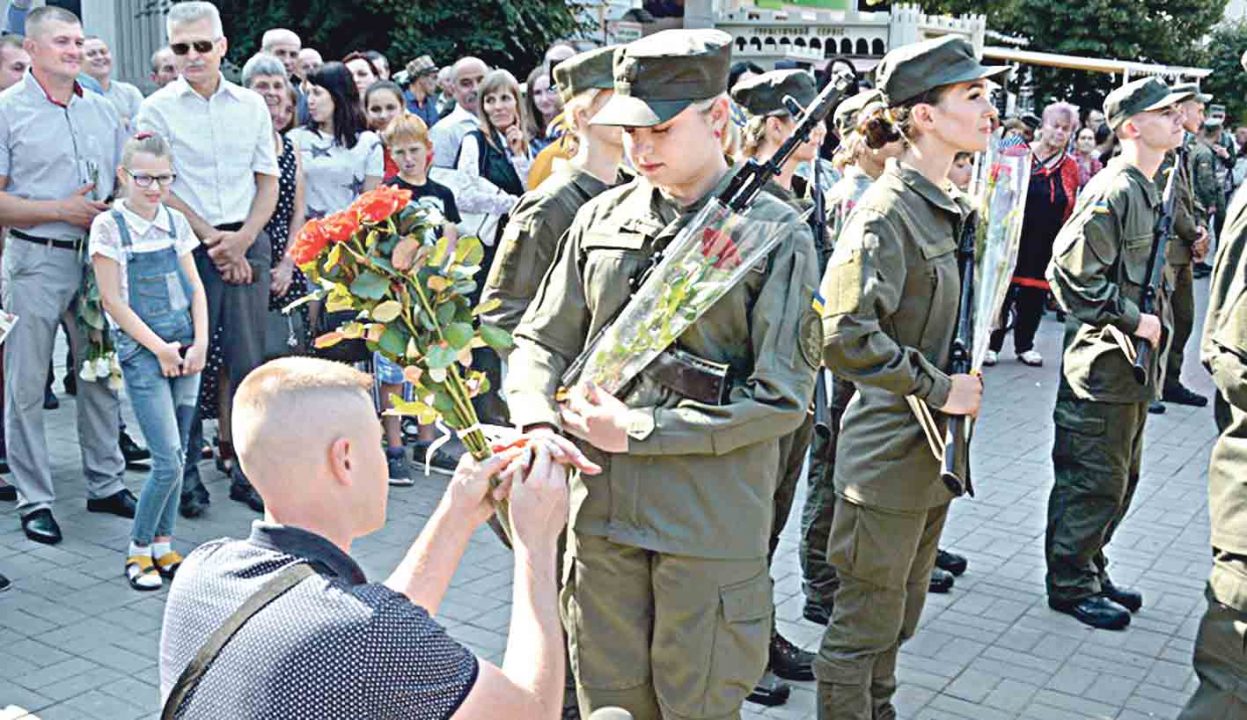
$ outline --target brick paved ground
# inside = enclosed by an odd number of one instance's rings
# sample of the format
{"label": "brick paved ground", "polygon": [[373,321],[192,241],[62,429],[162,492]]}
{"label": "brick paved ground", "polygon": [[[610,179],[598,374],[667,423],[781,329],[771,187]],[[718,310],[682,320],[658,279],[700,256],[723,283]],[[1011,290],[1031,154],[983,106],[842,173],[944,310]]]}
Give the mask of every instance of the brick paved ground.
{"label": "brick paved ground", "polygon": [[[1174,718],[1196,684],[1190,665],[1192,642],[1203,606],[1202,589],[1209,564],[1205,477],[1208,454],[1214,434],[1210,411],[1174,407],[1149,422],[1143,477],[1132,509],[1109,551],[1116,582],[1143,590],[1147,604],[1126,633],[1093,631],[1047,608],[1043,596],[1042,528],[1052,469],[1048,458],[1060,328],[1052,319],[1042,325],[1039,347],[1050,364],[1039,371],[1016,364],[1011,355],[987,375],[988,400],[974,445],[978,498],[954,503],[943,545],[968,555],[970,567],[950,595],[930,597],[919,634],[902,650],[898,702],[902,718],[986,720],[1028,718],[1037,720]],[[59,499],[55,508],[67,540],[53,548],[26,541],[11,506],[0,508],[0,571],[13,578],[14,588],[0,596],[0,720],[21,717],[126,719],[157,716],[157,650],[164,594],[145,595],[129,590],[120,573],[129,522],[118,518],[86,513],[76,445],[72,442],[73,402],[63,397],[64,407],[50,416]],[[486,531],[474,539],[442,608],[441,618],[453,635],[493,661],[501,660],[508,621],[511,560]],[[371,577],[382,577],[396,563],[427,518],[445,483],[437,475],[391,493],[389,527],[357,543],[353,551]],[[795,520],[799,501],[778,553],[775,594],[781,631],[807,648],[816,649],[821,629],[802,620]],[[208,472],[214,502],[206,518],[179,523],[179,544],[184,551],[209,538],[244,534],[254,514],[227,499],[225,480]],[[746,717],[813,717],[814,691],[809,683],[798,684],[788,705],[763,712],[747,705]],[[1193,357],[1187,355],[1187,383],[1204,394],[1213,388]],[[143,476],[130,474],[129,483],[136,492]],[[1196,284],[1199,296],[1207,293],[1205,281]]]}

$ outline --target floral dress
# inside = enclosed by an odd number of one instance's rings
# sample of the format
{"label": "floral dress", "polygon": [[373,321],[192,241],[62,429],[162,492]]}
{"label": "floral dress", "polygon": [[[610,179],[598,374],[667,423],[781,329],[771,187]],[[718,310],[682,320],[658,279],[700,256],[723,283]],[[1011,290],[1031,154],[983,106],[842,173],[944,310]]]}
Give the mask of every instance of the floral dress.
{"label": "floral dress", "polygon": [[[279,171],[279,194],[276,209],[265,229],[269,236],[272,248],[272,263],[275,268],[284,258],[289,240],[290,224],[293,216],[297,181],[297,159],[292,141],[286,137],[281,137],[282,151],[278,159]],[[219,326],[211,339],[207,363],[201,377],[201,386],[199,398],[201,416],[205,419],[216,419],[218,415],[218,374],[223,365],[223,353],[221,345],[221,330]],[[270,294],[269,311],[278,310],[307,293],[307,278],[296,267],[290,287],[285,296],[277,297]]]}

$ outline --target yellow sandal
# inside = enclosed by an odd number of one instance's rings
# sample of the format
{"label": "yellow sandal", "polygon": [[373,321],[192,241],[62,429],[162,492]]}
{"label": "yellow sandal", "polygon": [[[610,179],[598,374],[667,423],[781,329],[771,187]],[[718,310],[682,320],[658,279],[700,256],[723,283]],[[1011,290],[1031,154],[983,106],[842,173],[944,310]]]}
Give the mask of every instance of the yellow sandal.
{"label": "yellow sandal", "polygon": [[160,573],[156,569],[151,556],[140,556],[129,556],[126,561],[125,573],[131,587],[136,590],[145,591],[159,590],[163,585]]}
{"label": "yellow sandal", "polygon": [[183,561],[183,557],[177,551],[171,551],[154,560],[155,567],[160,576],[168,580],[172,580]]}

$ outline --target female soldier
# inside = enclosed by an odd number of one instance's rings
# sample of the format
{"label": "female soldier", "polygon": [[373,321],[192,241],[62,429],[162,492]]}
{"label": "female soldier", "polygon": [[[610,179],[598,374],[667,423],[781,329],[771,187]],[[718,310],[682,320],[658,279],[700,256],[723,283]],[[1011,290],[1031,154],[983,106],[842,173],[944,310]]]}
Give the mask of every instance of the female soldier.
{"label": "female soldier", "polygon": [[580,208],[517,331],[506,388],[513,421],[520,426],[562,428],[582,439],[587,451],[609,465],[602,477],[572,479],[573,506],[562,601],[582,716],[608,705],[622,706],[638,718],[736,718],[746,696],[765,669],[772,616],[772,586],[765,567],[780,438],[800,426],[808,407],[818,355],[818,323],[808,301],[817,282],[812,239],[792,207],[763,192],[746,215],[778,225],[785,234],[774,252],[688,329],[676,343],[680,350],[733,368],[724,401],[706,401],[684,374],[659,380],[646,372],[620,399],[585,384],[572,389],[570,402],[562,409],[553,398],[563,372],[591,338],[630,300],[630,283],[732,176],[720,146],[730,116],[726,91],[732,37],[715,30],[669,30],[647,36],[618,51],[613,60],[614,95],[592,122],[625,127],[625,149],[640,178],[606,191]]}
{"label": "female soldier", "polygon": [[[804,70],[778,70],[750,76],[734,85],[731,93],[732,99],[745,116],[745,123],[741,131],[741,152],[744,158],[753,158],[763,162],[770,159],[795,130],[796,124],[784,103],[785,97],[791,97],[803,107],[810,105],[818,94],[813,76]],[[774,514],[768,552],[768,565],[772,559],[792,505],[797,484],[813,434],[814,414],[807,413],[805,421],[797,430],[781,439],[777,487],[773,498]],[[800,649],[773,629],[769,652],[768,672],[749,697],[750,701],[766,705],[778,705],[786,701],[790,691],[788,686],[776,679],[806,681],[814,679],[812,668],[813,654]],[[800,189],[794,188],[794,177],[798,164],[814,160],[825,134],[825,127],[820,123],[808,139],[794,151],[767,189],[801,213],[812,206],[803,180]]]}
{"label": "female soldier", "polygon": [[940,469],[904,396],[914,396],[945,415],[976,415],[983,390],[977,377],[945,373],[960,296],[956,244],[968,212],[943,189],[956,152],[985,150],[994,114],[985,81],[1008,70],[979,66],[969,42],[951,36],[899,48],[883,58],[876,77],[886,105],[862,123],[869,146],[877,148],[902,138],[907,148],[863,196],[840,235],[819,293],[823,300],[824,362],[835,374],[857,385],[857,394],[844,413],[833,480],[837,494],[827,556],[840,578],[831,620],[815,663],[819,692],[819,718],[862,719],[896,717],[891,702],[899,643],[913,634],[921,612],[951,496],[939,479]]}

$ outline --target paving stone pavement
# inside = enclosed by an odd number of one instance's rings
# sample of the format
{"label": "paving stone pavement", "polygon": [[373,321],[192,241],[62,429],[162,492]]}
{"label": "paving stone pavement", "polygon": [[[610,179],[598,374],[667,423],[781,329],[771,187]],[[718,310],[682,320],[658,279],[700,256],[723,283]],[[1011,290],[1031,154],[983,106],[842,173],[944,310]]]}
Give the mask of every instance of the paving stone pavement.
{"label": "paving stone pavement", "polygon": [[[955,501],[942,545],[969,557],[969,569],[949,595],[930,595],[919,633],[901,651],[897,703],[901,718],[920,720],[1173,719],[1197,683],[1190,666],[1193,639],[1204,604],[1202,589],[1210,566],[1205,482],[1208,456],[1215,433],[1210,410],[1175,407],[1149,419],[1142,479],[1131,511],[1108,551],[1115,581],[1144,591],[1146,605],[1126,632],[1093,631],[1047,608],[1043,592],[1043,538],[1046,501],[1051,482],[1052,406],[1055,394],[1061,328],[1051,317],[1042,324],[1038,347],[1048,362],[1042,370],[1021,366],[1008,348],[1000,365],[986,371],[987,398],[973,445],[977,498]],[[72,398],[62,396],[62,409],[47,416],[59,498],[54,509],[67,537],[58,547],[41,546],[24,539],[12,504],[0,508],[0,570],[14,581],[12,589],[0,595],[0,720],[22,717],[130,719],[158,717],[158,648],[164,592],[141,594],[129,589],[122,576],[122,557],[130,522],[86,511],[74,429]],[[454,636],[494,663],[501,660],[509,617],[512,559],[486,529],[474,536],[438,618]],[[387,528],[356,543],[353,552],[371,578],[382,578],[397,563],[441,496],[446,477],[435,475],[391,492]],[[788,638],[816,650],[822,629],[803,620],[797,549],[800,495],[778,551],[774,575],[778,626]],[[184,552],[207,539],[245,534],[255,514],[228,499],[226,479],[208,470],[213,503],[205,518],[178,522],[178,547]],[[791,700],[780,708],[745,707],[746,718],[809,718],[815,715],[814,683],[795,683]],[[1193,389],[1208,395],[1213,387],[1191,351],[1183,377]],[[130,472],[127,483],[137,493],[143,474]],[[1202,305],[1208,282],[1197,281],[1197,295]]]}

